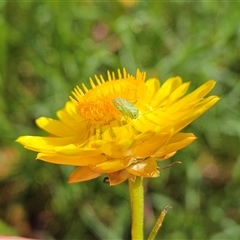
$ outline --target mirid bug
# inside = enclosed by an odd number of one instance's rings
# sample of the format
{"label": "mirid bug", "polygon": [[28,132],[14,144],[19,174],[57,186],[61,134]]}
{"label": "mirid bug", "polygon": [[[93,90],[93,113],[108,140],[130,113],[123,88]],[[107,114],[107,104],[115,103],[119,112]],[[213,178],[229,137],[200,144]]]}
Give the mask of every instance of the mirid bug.
{"label": "mirid bug", "polygon": [[115,98],[113,101],[113,103],[117,110],[125,116],[127,116],[131,118],[132,119],[134,119],[138,118],[139,114],[139,110],[132,104],[126,100],[122,98]]}

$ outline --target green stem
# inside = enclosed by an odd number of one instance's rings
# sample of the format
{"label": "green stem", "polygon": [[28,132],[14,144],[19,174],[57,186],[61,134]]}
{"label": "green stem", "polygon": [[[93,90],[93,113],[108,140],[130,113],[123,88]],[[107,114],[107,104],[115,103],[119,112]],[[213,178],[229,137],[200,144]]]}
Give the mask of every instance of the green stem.
{"label": "green stem", "polygon": [[131,202],[132,218],[132,228],[131,232],[132,236],[132,240],[143,240],[143,226],[144,206],[144,200],[143,183],[143,179],[140,177],[136,177],[135,181],[130,179],[129,180],[129,189]]}

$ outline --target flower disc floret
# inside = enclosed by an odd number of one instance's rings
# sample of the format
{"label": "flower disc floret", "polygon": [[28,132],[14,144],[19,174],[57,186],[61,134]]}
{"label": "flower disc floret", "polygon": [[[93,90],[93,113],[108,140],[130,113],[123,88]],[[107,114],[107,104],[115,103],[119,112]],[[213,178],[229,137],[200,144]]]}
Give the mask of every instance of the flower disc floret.
{"label": "flower disc floret", "polygon": [[101,75],[99,79],[96,75],[95,77],[96,83],[90,78],[90,83],[92,88],[90,91],[83,83],[83,91],[77,86],[72,93],[74,98],[71,97],[71,99],[75,105],[77,113],[82,117],[93,124],[101,124],[105,125],[115,120],[121,119],[122,114],[119,112],[114,104],[117,98],[122,98],[131,103],[135,103],[141,100],[147,91],[146,87],[144,83],[145,79],[145,73],[141,73],[141,72],[137,70],[136,77],[134,77],[127,73],[124,68],[123,75],[119,70],[117,80],[114,73],[111,75],[108,71],[108,79],[107,83]]}

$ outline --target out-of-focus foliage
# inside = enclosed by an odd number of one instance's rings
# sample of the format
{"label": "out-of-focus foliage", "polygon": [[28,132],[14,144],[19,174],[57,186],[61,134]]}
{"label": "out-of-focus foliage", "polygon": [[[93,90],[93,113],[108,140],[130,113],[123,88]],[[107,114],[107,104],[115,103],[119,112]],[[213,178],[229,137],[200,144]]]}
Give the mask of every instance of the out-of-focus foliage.
{"label": "out-of-focus foliage", "polygon": [[55,117],[56,110],[63,107],[72,89],[78,84],[87,83],[89,77],[99,74],[106,76],[106,71],[124,67],[134,75],[136,68],[147,71],[147,77],[159,77],[162,81],[171,76],[181,75],[185,81],[190,81],[193,89],[209,79],[217,79],[217,85],[214,92],[222,98],[220,102],[184,131],[194,132],[199,138],[189,147],[181,151],[169,161],[161,164],[160,168],[176,160],[182,161],[181,165],[162,170],[160,178],[146,180],[146,234],[149,232],[162,207],[167,204],[172,206],[158,235],[163,239],[240,239],[240,143],[239,139],[240,131],[239,97],[240,93],[240,3],[228,1],[177,1],[173,2],[159,1],[143,1],[130,4],[126,2],[56,1],[0,1],[0,8],[0,185],[0,229],[1,233],[46,239],[130,239],[130,209],[127,183],[114,187],[103,184],[102,179],[76,184],[67,184],[68,175],[73,167],[53,165],[34,160],[36,154],[23,149],[13,142],[20,135],[44,135],[36,126],[34,120],[41,116]]}

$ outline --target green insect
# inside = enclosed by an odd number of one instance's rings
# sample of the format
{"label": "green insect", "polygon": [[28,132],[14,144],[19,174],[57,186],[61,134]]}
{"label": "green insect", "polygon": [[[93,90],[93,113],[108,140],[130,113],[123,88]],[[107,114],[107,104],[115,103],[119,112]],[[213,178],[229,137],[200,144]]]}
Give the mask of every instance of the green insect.
{"label": "green insect", "polygon": [[113,101],[113,103],[117,110],[125,116],[127,116],[131,118],[132,119],[134,119],[138,118],[139,114],[139,110],[132,104],[126,100],[122,98],[115,98]]}

